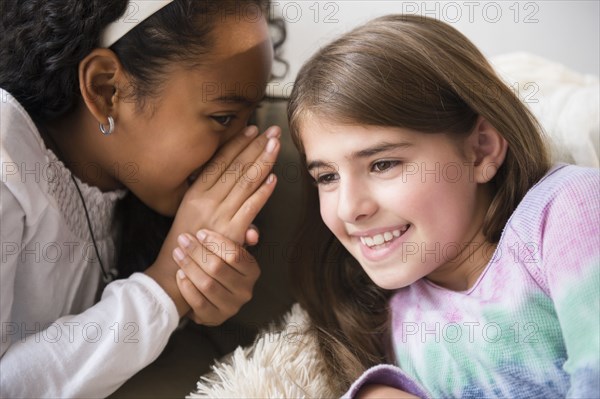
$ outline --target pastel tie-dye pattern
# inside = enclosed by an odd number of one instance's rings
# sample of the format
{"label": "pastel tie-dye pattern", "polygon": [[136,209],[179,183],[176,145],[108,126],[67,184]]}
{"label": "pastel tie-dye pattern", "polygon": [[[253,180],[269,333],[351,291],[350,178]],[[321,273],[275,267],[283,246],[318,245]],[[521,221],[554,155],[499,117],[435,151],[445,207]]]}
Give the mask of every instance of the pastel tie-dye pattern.
{"label": "pastel tie-dye pattern", "polygon": [[[466,292],[450,291],[422,279],[396,293],[390,303],[392,315],[392,336],[397,376],[386,380],[388,384],[402,389],[408,382],[420,384],[432,397],[480,398],[485,397],[541,397],[545,398],[564,397],[598,398],[600,394],[600,176],[599,170],[561,165],[550,172],[527,194],[508,222],[492,259],[474,286]],[[367,378],[360,378],[346,395],[351,396],[378,374],[374,369]]]}

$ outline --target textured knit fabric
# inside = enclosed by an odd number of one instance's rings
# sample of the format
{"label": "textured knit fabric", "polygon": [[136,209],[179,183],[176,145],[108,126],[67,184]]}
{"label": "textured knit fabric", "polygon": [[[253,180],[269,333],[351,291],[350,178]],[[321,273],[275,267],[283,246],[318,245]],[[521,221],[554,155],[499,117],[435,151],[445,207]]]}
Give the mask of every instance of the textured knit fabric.
{"label": "textured knit fabric", "polygon": [[[11,95],[0,89],[0,137],[1,141],[0,208],[1,227],[0,292],[1,341],[0,352],[0,397],[105,397],[158,356],[178,322],[178,314],[173,302],[156,282],[144,274],[134,274],[130,279],[115,281],[107,286],[99,301],[95,304],[101,277],[101,271],[91,239],[82,203],[69,171],[44,144],[36,127],[25,111]],[[123,196],[123,191],[104,193],[79,181],[101,258],[106,268],[115,266],[114,210],[117,200]]]}
{"label": "textured knit fabric", "polygon": [[[397,367],[385,366],[372,369],[355,382],[346,396],[353,396],[363,385],[375,382],[390,385],[422,396],[468,398],[498,397],[513,398],[558,398],[563,397],[600,398],[600,174],[598,170],[562,165],[553,169],[527,194],[509,220],[491,260],[477,282],[468,291],[456,292],[440,287],[424,279],[398,291],[391,300],[393,356]],[[423,387],[427,394],[411,385],[415,383]]]}

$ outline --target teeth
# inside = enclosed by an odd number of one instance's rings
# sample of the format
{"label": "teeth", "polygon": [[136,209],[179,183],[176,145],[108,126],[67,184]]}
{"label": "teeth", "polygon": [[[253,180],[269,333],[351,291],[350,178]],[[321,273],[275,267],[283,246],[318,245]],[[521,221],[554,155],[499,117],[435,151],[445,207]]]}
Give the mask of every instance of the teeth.
{"label": "teeth", "polygon": [[394,239],[401,236],[408,229],[409,225],[404,225],[401,229],[397,229],[392,231],[385,232],[382,234],[377,234],[371,237],[363,237],[365,236],[360,237],[361,242],[365,245],[369,247],[373,247],[379,245],[381,245]]}

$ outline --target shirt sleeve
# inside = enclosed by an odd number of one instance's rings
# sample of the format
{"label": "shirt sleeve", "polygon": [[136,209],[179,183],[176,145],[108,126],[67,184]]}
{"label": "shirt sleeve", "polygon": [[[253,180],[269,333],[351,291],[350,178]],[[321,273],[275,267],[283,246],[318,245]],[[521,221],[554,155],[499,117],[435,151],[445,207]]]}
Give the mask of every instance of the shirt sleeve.
{"label": "shirt sleeve", "polygon": [[598,397],[600,390],[600,314],[600,202],[598,195],[600,191],[600,173],[596,170],[586,169],[584,173],[579,173],[571,177],[550,204],[542,233],[542,273],[546,279],[545,284],[554,304],[560,325],[566,349],[566,359],[563,368],[570,378],[570,389],[566,397],[583,398]]}
{"label": "shirt sleeve", "polygon": [[178,314],[173,302],[159,285],[151,278],[143,274],[134,274],[129,279],[115,281],[107,286],[99,302],[81,314],[64,316],[47,325],[37,327],[23,335],[23,328],[33,328],[19,325],[13,320],[12,313],[14,298],[15,280],[23,239],[26,213],[11,191],[0,181],[0,217],[2,224],[0,231],[1,258],[0,267],[0,320],[1,324],[0,369],[0,397],[20,398],[45,397],[106,397],[137,372],[150,363],[161,353],[178,323]]}
{"label": "shirt sleeve", "polygon": [[397,366],[383,364],[372,367],[364,372],[352,385],[342,398],[347,399],[355,398],[360,389],[365,386],[374,384],[390,386],[414,395],[420,398],[431,398],[425,389],[407,375]]}
{"label": "shirt sleeve", "polygon": [[0,261],[0,321],[1,325],[0,358],[5,353],[10,345],[10,342],[7,335],[11,332],[14,326],[10,322],[14,296],[14,282],[24,227],[25,213],[12,193],[5,186],[3,182],[0,182],[0,218],[1,222],[0,233],[1,258]]}
{"label": "shirt sleeve", "polygon": [[108,285],[98,303],[79,315],[66,316],[57,320],[44,330],[13,343],[6,351],[0,361],[0,376],[1,396],[14,398],[49,397],[105,397],[112,393],[129,378],[158,357],[178,323],[178,316],[174,303],[154,280],[144,274],[138,273],[125,280],[118,280]]}

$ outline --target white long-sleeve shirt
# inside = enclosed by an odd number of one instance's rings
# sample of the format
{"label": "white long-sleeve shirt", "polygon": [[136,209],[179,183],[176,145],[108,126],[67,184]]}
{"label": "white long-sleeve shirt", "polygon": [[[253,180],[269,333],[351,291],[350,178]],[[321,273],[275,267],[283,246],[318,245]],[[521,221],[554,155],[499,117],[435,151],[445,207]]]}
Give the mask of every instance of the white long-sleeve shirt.
{"label": "white long-sleeve shirt", "polygon": [[[1,325],[0,360],[0,397],[106,397],[129,378],[158,357],[178,323],[178,313],[172,300],[154,280],[144,274],[136,273],[127,279],[114,281],[106,287],[99,302],[96,297],[101,280],[101,269],[96,257],[83,207],[70,172],[44,144],[34,123],[19,103],[6,91],[0,90],[0,137],[1,141],[0,204],[0,321]],[[125,192],[103,193],[98,189],[78,181],[85,200],[102,262],[107,267],[115,264],[115,250],[113,216],[116,202]]]}

